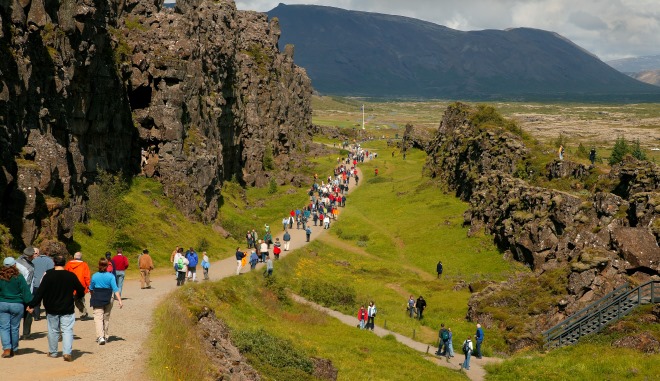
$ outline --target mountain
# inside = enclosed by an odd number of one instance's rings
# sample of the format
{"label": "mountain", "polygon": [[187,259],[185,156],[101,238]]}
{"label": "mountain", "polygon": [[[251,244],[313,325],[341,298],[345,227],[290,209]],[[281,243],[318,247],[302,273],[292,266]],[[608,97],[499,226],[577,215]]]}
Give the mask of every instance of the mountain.
{"label": "mountain", "polygon": [[654,56],[645,56],[613,60],[607,62],[610,66],[622,72],[627,74],[632,73],[640,73],[644,71],[655,70],[660,69],[660,55],[656,55]]}
{"label": "mountain", "polygon": [[660,68],[655,70],[648,70],[637,73],[631,76],[637,80],[657,86],[660,86]]}
{"label": "mountain", "polygon": [[289,44],[294,44],[296,62],[306,69],[315,89],[321,93],[391,98],[399,97],[483,99],[557,99],[635,101],[645,100],[660,101],[660,89],[637,81],[615,70],[572,42],[555,33],[529,28],[518,28],[506,30],[459,31],[443,26],[407,17],[345,10],[321,6],[280,4],[268,13],[269,17],[277,17],[282,31],[279,43],[280,49]]}

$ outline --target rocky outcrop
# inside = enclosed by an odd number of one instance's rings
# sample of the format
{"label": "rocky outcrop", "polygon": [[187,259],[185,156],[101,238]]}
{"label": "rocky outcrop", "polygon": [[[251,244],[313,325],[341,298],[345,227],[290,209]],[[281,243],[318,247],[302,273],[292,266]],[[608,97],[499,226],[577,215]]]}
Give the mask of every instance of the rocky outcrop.
{"label": "rocky outcrop", "polygon": [[401,148],[404,150],[411,148],[426,150],[429,143],[433,138],[433,134],[427,128],[416,127],[409,123],[406,124],[404,134],[402,140]]}
{"label": "rocky outcrop", "polygon": [[[462,104],[454,104],[447,109],[436,136],[427,149],[428,157],[425,171],[433,177],[438,177],[461,198],[470,204],[464,218],[470,234],[491,233],[499,248],[515,259],[526,264],[540,277],[561,267],[568,270],[561,293],[544,307],[528,312],[535,322],[530,324],[539,333],[587,304],[631,279],[640,282],[660,275],[657,219],[660,214],[657,176],[658,167],[650,163],[625,163],[613,169],[611,174],[604,176],[603,183],[611,187],[617,194],[605,192],[590,193],[585,191],[574,194],[536,186],[521,178],[526,176],[530,156],[520,137],[503,127],[494,127],[492,123],[479,126],[473,123],[474,109]],[[525,286],[524,281],[514,280],[482,290],[471,299],[468,317],[495,324],[493,317],[481,313],[486,302],[509,290]],[[570,177],[583,178],[590,175],[590,170],[583,166],[566,162],[553,162],[546,167],[546,178]],[[508,341],[512,350],[528,344],[529,337],[517,337]]]}
{"label": "rocky outcrop", "polygon": [[[311,84],[304,70],[295,66],[291,47],[284,55],[276,49],[280,33],[277,20],[268,20],[264,14],[237,10],[233,1],[178,0],[176,10],[162,8],[163,0],[72,0],[53,2],[38,0],[13,0],[0,3],[0,158],[0,222],[9,226],[19,248],[45,238],[71,239],[73,223],[85,217],[86,187],[94,181],[98,169],[154,177],[163,183],[165,192],[188,217],[208,222],[216,220],[222,182],[234,177],[245,185],[265,185],[273,176],[280,182],[298,180],[286,174],[303,162],[300,158],[310,144],[311,108]],[[273,166],[264,165],[264,156],[271,156]]]}

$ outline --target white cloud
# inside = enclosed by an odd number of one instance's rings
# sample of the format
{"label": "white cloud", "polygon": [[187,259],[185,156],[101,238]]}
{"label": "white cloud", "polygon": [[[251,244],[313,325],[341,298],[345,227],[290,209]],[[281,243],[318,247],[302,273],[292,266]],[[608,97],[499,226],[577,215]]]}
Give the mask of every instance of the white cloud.
{"label": "white cloud", "polygon": [[[503,29],[514,27],[531,27],[557,32],[605,60],[624,57],[660,54],[660,1],[656,0],[465,0],[459,2],[452,0],[288,0],[285,4],[308,4],[332,6],[347,9],[409,16],[462,30]],[[277,6],[280,0],[241,0],[236,2],[238,8],[265,12]]]}

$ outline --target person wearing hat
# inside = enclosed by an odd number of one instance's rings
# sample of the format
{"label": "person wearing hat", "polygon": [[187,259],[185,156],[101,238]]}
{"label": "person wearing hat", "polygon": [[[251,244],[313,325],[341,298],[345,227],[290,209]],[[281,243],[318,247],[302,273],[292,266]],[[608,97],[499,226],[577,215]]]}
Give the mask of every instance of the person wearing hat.
{"label": "person wearing hat", "polygon": [[24,304],[31,302],[32,296],[29,286],[19,271],[16,266],[16,261],[11,256],[4,259],[2,268],[0,268],[0,336],[3,352],[1,356],[3,358],[13,357],[17,352],[19,340],[19,330],[21,319],[24,313]]}
{"label": "person wearing hat", "polygon": [[85,289],[75,274],[65,270],[66,259],[61,255],[56,255],[53,259],[55,267],[44,275],[39,288],[35,292],[34,298],[28,304],[28,312],[32,313],[34,307],[43,300],[48,324],[48,357],[57,357],[58,347],[58,341],[61,333],[63,358],[68,362],[72,361],[73,328],[75,322],[74,295],[84,295]]}
{"label": "person wearing hat", "polygon": [[69,271],[75,274],[85,289],[85,294],[81,295],[77,295],[74,302],[81,314],[80,319],[84,319],[89,316],[85,304],[85,296],[89,291],[89,286],[91,279],[91,274],[90,269],[87,263],[82,261],[82,253],[77,251],[74,255],[74,259],[68,262],[65,267],[65,270]]}
{"label": "person wearing hat", "polygon": [[[33,259],[32,263],[34,266],[34,273],[32,287],[33,290],[38,289],[41,281],[46,271],[54,268],[54,264],[52,259],[50,256],[40,252],[37,250],[40,254],[35,258]],[[36,321],[40,321],[41,310],[40,305],[34,307],[33,319]]]}
{"label": "person wearing hat", "polygon": [[149,254],[149,251],[146,249],[144,249],[138,261],[139,271],[140,269],[141,280],[140,278],[141,289],[146,289],[144,288],[151,289],[150,282],[150,271],[154,269],[153,261]]}
{"label": "person wearing hat", "polygon": [[[39,249],[29,246],[24,249],[23,253],[16,261],[16,266],[20,273],[22,274],[28,285],[31,293],[34,293],[33,281],[34,279],[34,266],[33,261],[39,254]],[[29,339],[30,337],[33,318],[33,314],[24,314],[23,319],[23,332],[22,339]]]}

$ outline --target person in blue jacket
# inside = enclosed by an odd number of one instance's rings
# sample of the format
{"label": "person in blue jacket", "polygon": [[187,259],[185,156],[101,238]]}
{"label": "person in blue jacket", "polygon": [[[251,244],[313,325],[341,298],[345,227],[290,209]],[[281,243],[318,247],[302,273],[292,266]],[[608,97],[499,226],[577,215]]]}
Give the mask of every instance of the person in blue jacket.
{"label": "person in blue jacket", "polygon": [[481,346],[484,339],[484,332],[480,324],[477,324],[477,328],[475,336],[476,342],[476,349],[474,354],[476,358],[481,359],[482,357]]}
{"label": "person in blue jacket", "polygon": [[97,341],[98,345],[105,345],[109,338],[109,323],[110,315],[113,305],[113,296],[118,302],[120,309],[123,305],[115,277],[112,273],[107,271],[109,261],[105,258],[101,258],[98,263],[98,272],[92,275],[89,288],[91,294],[90,305],[93,309]]}
{"label": "person in blue jacket", "polygon": [[198,255],[191,246],[190,249],[187,251],[185,256],[189,263],[188,264],[188,280],[192,280],[193,282],[197,282],[196,277],[196,267],[199,261],[198,256]]}

